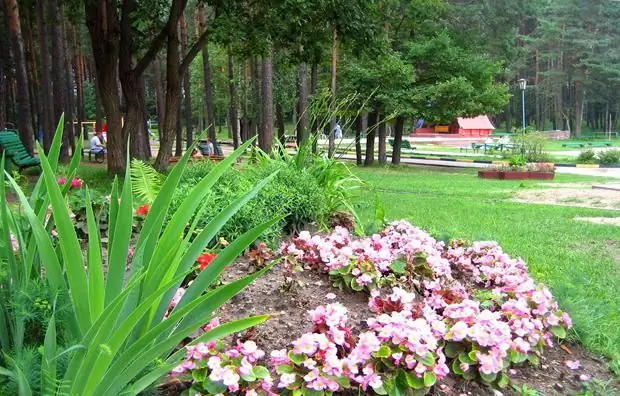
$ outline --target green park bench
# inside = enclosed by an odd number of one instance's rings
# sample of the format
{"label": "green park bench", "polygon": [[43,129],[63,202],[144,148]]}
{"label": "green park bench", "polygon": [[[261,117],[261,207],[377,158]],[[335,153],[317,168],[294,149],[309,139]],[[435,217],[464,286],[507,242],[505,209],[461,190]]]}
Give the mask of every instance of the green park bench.
{"label": "green park bench", "polygon": [[[415,150],[417,148],[413,146],[412,147],[408,140],[402,140],[401,143],[401,149]],[[389,144],[393,147],[394,145],[394,139],[388,139]]]}
{"label": "green park bench", "polygon": [[583,148],[587,146],[588,147],[611,147],[612,145],[613,144],[609,141],[593,142],[577,141],[573,141],[575,142],[570,142],[562,144],[562,147],[578,147]]}
{"label": "green park bench", "polygon": [[612,145],[613,144],[609,141],[602,141],[598,142],[589,142],[587,143],[588,147],[611,147]]}
{"label": "green park bench", "polygon": [[31,167],[40,166],[40,160],[37,158],[32,156],[26,149],[20,139],[16,131],[6,129],[0,132],[0,150],[6,153],[6,158],[9,159],[21,170]]}

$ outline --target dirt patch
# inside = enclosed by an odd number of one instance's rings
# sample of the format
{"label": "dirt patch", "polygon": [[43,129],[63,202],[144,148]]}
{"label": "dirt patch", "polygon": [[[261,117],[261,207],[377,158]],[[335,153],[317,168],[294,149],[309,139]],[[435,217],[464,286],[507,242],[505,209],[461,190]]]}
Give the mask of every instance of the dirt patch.
{"label": "dirt patch", "polygon": [[608,190],[592,189],[587,187],[582,189],[572,188],[553,188],[534,190],[523,190],[516,193],[513,200],[517,202],[525,203],[546,204],[591,208],[597,209],[620,210],[620,194],[616,191]]}
{"label": "dirt patch", "polygon": [[591,222],[597,224],[620,226],[620,217],[575,217],[575,220]]}
{"label": "dirt patch", "polygon": [[[354,333],[358,334],[365,326],[365,319],[373,315],[367,306],[369,296],[365,293],[357,293],[339,290],[333,287],[327,276],[310,269],[297,275],[297,284],[292,288],[287,290],[284,286],[285,273],[280,266],[275,266],[220,309],[219,316],[223,321],[227,321],[264,313],[274,313],[273,317],[263,324],[258,326],[250,333],[242,336],[253,340],[267,352],[278,349],[290,348],[291,342],[313,328],[306,312],[320,305],[336,301],[345,305],[349,311],[349,323]],[[604,359],[591,355],[578,345],[567,345],[546,351],[542,358],[540,367],[523,366],[513,368],[510,373],[512,385],[522,389],[524,384],[530,389],[534,389],[545,395],[569,395],[584,391],[584,387],[592,379],[597,379],[608,383],[607,387],[613,395],[615,390],[620,391],[617,383],[608,372]],[[524,394],[511,387],[500,391],[496,391],[478,383],[464,381],[451,375],[434,387],[430,394],[452,396],[462,395],[491,396]],[[223,281],[228,282],[247,275],[250,267],[246,259],[240,259],[231,265],[223,276]],[[571,370],[564,364],[568,360],[580,362],[581,368],[577,370]],[[328,293],[336,294],[336,298],[331,300],[325,298]]]}

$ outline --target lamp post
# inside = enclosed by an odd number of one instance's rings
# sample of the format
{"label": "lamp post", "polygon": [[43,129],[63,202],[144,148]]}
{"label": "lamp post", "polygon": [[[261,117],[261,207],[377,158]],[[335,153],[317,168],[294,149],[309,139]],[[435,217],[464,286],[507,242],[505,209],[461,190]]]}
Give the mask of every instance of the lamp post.
{"label": "lamp post", "polygon": [[518,80],[519,86],[522,92],[522,121],[523,131],[525,134],[526,127],[525,106],[525,91],[527,84],[527,80],[522,78]]}

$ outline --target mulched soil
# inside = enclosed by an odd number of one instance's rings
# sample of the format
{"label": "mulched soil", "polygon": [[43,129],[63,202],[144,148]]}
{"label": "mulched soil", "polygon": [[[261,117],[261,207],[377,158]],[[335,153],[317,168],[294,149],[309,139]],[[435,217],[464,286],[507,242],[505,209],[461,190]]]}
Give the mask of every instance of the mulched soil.
{"label": "mulched soil", "polygon": [[[367,305],[368,295],[362,292],[357,293],[332,287],[328,276],[313,270],[306,270],[296,275],[296,281],[291,288],[285,287],[285,273],[280,265],[277,265],[222,307],[218,313],[223,322],[253,315],[269,313],[274,316],[266,322],[258,326],[249,334],[243,335],[253,340],[268,354],[272,350],[288,348],[294,340],[304,333],[312,330],[312,325],[307,315],[307,311],[321,305],[336,301],[345,305],[349,310],[349,324],[355,334],[365,327],[365,319],[373,315]],[[518,386],[526,384],[528,388],[537,390],[539,395],[569,395],[582,392],[586,383],[580,379],[581,375],[608,382],[606,394],[620,394],[620,384],[613,377],[606,367],[606,361],[587,352],[581,346],[572,344],[548,350],[542,358],[540,367],[523,366],[514,368],[511,374],[512,384]],[[455,377],[448,377],[432,390],[433,395],[517,395],[522,394],[512,389],[494,390],[474,382],[467,382]],[[231,265],[223,275],[222,280],[228,282],[246,275],[254,270],[245,258],[241,258]],[[578,370],[570,370],[563,362],[567,360],[579,360],[582,367]],[[325,299],[327,293],[333,293],[338,297],[333,300]]]}

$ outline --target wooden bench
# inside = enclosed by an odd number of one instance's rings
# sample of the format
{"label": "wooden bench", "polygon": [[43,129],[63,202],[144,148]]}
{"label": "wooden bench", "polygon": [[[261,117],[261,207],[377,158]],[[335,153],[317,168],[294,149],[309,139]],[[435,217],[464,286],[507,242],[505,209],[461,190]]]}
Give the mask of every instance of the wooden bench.
{"label": "wooden bench", "polygon": [[95,162],[99,163],[103,163],[105,159],[105,151],[92,152],[92,150],[82,148],[81,154],[83,160],[85,156],[85,153],[88,153],[88,160],[92,162],[92,158],[94,155],[94,158]]}
{"label": "wooden bench", "polygon": [[6,158],[9,159],[21,170],[31,167],[40,166],[40,160],[29,153],[24,146],[19,137],[16,131],[6,129],[0,132],[0,147],[2,151],[6,152]]}
{"label": "wooden bench", "polygon": [[576,141],[578,142],[571,142],[562,144],[562,147],[578,147],[583,148],[587,146],[588,147],[610,147],[612,146],[612,142],[608,141],[592,142]]}
{"label": "wooden bench", "polygon": [[[401,143],[401,149],[416,150],[416,147],[411,145],[409,141],[410,140],[402,140]],[[393,148],[394,144],[394,139],[390,138],[392,139],[388,139],[388,142]]]}
{"label": "wooden bench", "polygon": [[588,147],[612,147],[612,143],[609,141],[603,141],[599,142],[588,142]]}
{"label": "wooden bench", "polygon": [[584,142],[568,142],[570,143],[566,143],[562,144],[562,147],[579,147],[583,148],[588,143]]}

